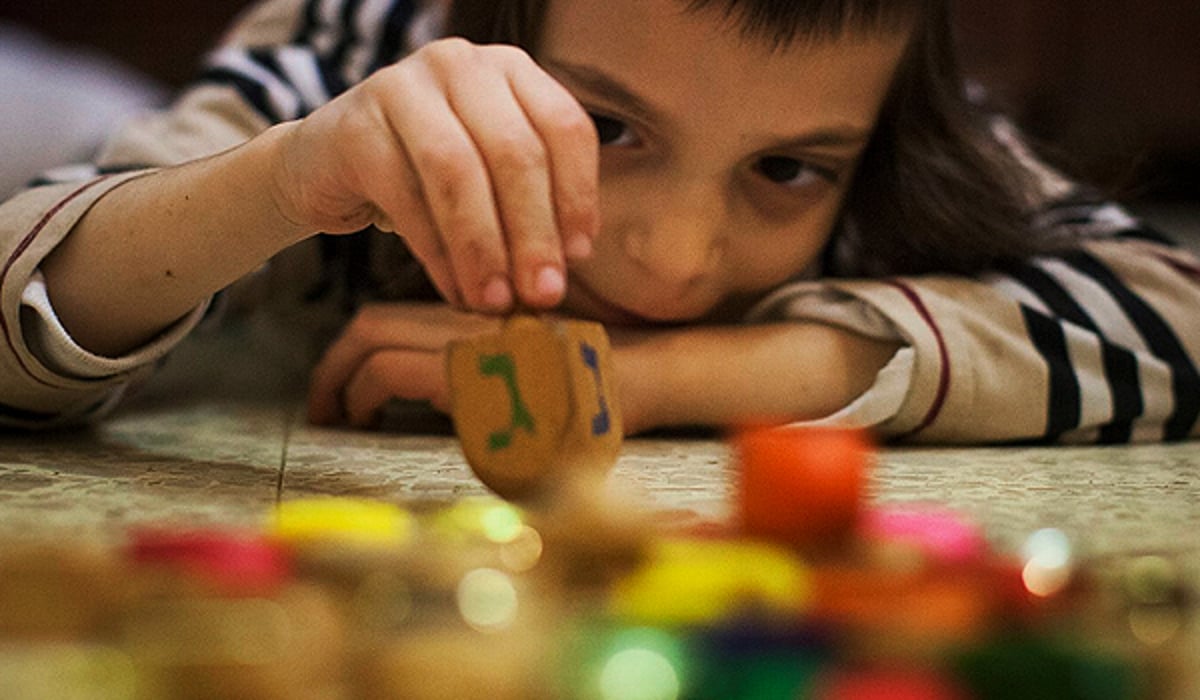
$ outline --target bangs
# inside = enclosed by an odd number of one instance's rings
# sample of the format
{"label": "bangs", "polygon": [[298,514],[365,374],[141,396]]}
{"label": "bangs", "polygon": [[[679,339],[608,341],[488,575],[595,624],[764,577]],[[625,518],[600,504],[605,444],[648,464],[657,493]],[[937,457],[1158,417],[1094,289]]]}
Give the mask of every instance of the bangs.
{"label": "bangs", "polygon": [[718,10],[739,29],[744,38],[766,42],[775,49],[784,49],[795,44],[823,40],[835,40],[847,35],[880,35],[898,32],[912,26],[913,21],[921,18],[931,0],[687,0],[687,12]]}

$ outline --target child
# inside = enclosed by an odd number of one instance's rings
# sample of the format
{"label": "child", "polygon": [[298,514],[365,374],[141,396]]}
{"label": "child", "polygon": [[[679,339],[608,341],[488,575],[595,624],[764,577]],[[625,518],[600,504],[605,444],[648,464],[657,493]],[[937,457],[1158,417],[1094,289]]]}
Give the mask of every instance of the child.
{"label": "child", "polygon": [[[454,338],[497,328],[500,316],[519,307],[595,319],[610,330],[627,432],[680,424],[726,425],[748,420],[841,422],[871,426],[885,438],[932,442],[1177,440],[1196,435],[1200,403],[1200,269],[1194,259],[1152,236],[1115,206],[1099,203],[1032,157],[1008,122],[987,117],[968,101],[954,64],[945,0],[782,2],[767,0],[463,0],[452,2],[269,0],[250,11],[213,56],[206,75],[168,112],[134,123],[110,143],[91,172],[51,178],[0,207],[0,239],[5,247],[1,402],[7,425],[48,425],[97,417],[195,326],[213,295],[275,256],[320,244],[328,266],[350,262],[349,286],[384,298],[362,306],[313,371],[308,414],[315,423],[366,426],[394,396],[447,406],[443,348]],[[414,306],[407,281],[415,257],[442,301]],[[398,236],[412,253],[386,253]]]}

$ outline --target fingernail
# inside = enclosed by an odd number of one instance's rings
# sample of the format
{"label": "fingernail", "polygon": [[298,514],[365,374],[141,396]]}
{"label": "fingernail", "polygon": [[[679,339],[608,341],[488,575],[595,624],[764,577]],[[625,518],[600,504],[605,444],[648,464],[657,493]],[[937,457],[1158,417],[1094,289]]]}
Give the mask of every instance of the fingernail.
{"label": "fingernail", "polygon": [[593,248],[592,241],[590,237],[583,234],[574,234],[567,239],[564,252],[568,258],[575,260],[583,259],[591,255]]}
{"label": "fingernail", "polygon": [[502,277],[497,276],[490,279],[486,284],[483,291],[482,301],[486,307],[493,309],[506,309],[512,304],[512,294],[509,286],[506,280]]}
{"label": "fingernail", "polygon": [[562,272],[555,267],[549,266],[544,266],[537,271],[534,281],[534,290],[539,296],[558,298],[565,292],[565,278]]}

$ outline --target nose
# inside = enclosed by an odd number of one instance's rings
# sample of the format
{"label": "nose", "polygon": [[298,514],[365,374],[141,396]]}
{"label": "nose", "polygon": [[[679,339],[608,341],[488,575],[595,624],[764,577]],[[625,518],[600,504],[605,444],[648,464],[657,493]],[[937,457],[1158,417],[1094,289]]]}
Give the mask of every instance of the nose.
{"label": "nose", "polygon": [[681,288],[699,281],[714,270],[718,262],[722,245],[722,230],[724,218],[720,194],[693,188],[689,191],[677,190],[643,198],[640,210],[629,223],[624,235],[624,252],[644,273],[662,283]]}

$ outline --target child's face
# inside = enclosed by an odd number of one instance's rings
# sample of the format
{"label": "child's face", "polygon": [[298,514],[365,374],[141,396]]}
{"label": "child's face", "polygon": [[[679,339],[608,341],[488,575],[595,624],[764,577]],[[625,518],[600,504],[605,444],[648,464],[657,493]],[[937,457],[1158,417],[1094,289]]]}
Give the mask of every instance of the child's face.
{"label": "child's face", "polygon": [[810,267],[827,240],[874,125],[907,36],[849,37],[772,51],[763,41],[745,38],[718,10],[688,13],[682,0],[551,0],[538,59],[596,117],[601,140],[601,230],[592,258],[573,266],[565,306],[568,311],[605,322],[639,324],[649,321],[684,321],[714,316],[738,301],[775,286]]}

